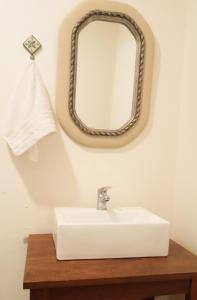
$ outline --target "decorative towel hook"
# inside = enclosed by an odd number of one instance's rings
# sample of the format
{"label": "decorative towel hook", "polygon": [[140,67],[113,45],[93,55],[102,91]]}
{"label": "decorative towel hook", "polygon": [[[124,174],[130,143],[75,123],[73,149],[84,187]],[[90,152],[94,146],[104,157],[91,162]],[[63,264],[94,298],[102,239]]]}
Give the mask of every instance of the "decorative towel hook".
{"label": "decorative towel hook", "polygon": [[24,41],[23,45],[25,49],[29,52],[31,56],[30,55],[30,59],[34,60],[35,58],[35,56],[34,56],[37,51],[42,47],[41,43],[32,35],[30,36]]}

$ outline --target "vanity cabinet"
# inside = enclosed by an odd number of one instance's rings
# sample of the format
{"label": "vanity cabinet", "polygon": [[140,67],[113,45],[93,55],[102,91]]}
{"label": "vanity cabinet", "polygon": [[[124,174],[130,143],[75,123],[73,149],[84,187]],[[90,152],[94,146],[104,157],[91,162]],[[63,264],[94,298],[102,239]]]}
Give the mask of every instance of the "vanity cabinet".
{"label": "vanity cabinet", "polygon": [[178,244],[172,241],[170,243],[169,257],[116,259],[88,260],[59,261],[56,259],[54,242],[51,234],[29,235],[23,286],[24,289],[30,289],[30,300],[123,300],[154,300],[154,296],[173,294],[185,294],[185,300],[197,300],[197,257]]}

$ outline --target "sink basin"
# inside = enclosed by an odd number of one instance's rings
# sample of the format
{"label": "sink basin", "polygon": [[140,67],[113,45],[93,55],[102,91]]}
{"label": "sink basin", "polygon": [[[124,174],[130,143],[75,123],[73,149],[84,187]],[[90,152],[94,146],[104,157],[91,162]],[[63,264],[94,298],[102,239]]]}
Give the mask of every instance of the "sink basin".
{"label": "sink basin", "polygon": [[141,257],[168,256],[169,238],[169,222],[141,207],[129,207],[117,208],[110,210],[104,211],[91,208],[69,208],[62,207],[54,209],[54,225],[53,234],[56,250],[56,257],[60,260],[87,259],[112,258]]}

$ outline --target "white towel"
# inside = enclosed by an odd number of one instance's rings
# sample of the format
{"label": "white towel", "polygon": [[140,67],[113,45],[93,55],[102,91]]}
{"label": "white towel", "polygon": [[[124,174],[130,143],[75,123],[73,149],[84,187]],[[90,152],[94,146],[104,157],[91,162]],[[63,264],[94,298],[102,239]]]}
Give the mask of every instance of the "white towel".
{"label": "white towel", "polygon": [[8,106],[7,113],[5,111],[2,131],[4,139],[6,140],[14,154],[18,156],[24,153],[37,143],[40,139],[49,134],[56,131],[55,121],[54,120],[49,101],[48,94],[44,85],[42,79],[35,63],[35,61],[31,61],[28,65],[20,81]]}

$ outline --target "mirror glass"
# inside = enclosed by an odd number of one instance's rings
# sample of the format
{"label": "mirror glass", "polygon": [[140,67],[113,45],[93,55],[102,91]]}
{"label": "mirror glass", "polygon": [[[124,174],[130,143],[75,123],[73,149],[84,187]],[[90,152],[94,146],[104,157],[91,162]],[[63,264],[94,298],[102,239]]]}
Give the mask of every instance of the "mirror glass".
{"label": "mirror glass", "polygon": [[136,110],[136,104],[133,100],[136,92],[135,84],[137,57],[137,43],[135,38],[129,29],[124,24],[99,20],[95,20],[86,25],[80,32],[78,38],[78,47],[76,73],[75,106],[76,113],[81,122],[88,127],[96,129],[113,130],[117,130],[123,126],[133,118]]}

